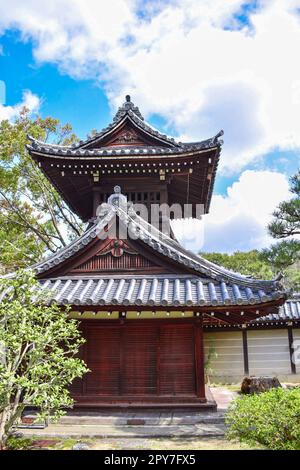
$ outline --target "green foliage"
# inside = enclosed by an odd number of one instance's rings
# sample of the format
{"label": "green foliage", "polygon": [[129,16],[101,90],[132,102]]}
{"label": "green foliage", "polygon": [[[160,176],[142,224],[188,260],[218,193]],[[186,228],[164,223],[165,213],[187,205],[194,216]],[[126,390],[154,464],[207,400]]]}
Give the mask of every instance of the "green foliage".
{"label": "green foliage", "polygon": [[38,282],[34,278],[33,273],[20,270],[14,278],[0,280],[0,294],[3,298],[0,304],[0,446],[4,444],[11,431],[12,427],[19,419],[26,406],[36,406],[40,411],[40,419],[47,419],[50,415],[56,417],[60,416],[63,408],[72,406],[73,402],[69,394],[68,387],[76,377],[81,377],[87,370],[84,363],[77,356],[80,347],[84,341],[81,337],[78,327],[78,321],[68,319],[68,307],[63,312],[55,303],[46,304],[48,294],[40,291]]}
{"label": "green foliage", "polygon": [[27,450],[31,448],[33,444],[34,440],[30,438],[26,438],[20,437],[11,436],[6,440],[6,445],[7,449],[12,450]]}
{"label": "green foliage", "polygon": [[228,427],[227,438],[235,440],[237,439],[248,444],[258,443],[270,449],[277,450],[300,450],[300,389],[285,390],[280,388],[256,395],[241,396],[232,402],[226,415],[226,423]]}
{"label": "green foliage", "polygon": [[300,290],[300,263],[299,259],[300,253],[300,244],[296,241],[284,241],[279,244],[271,246],[269,249],[265,249],[261,252],[254,250],[247,252],[236,252],[232,254],[220,253],[200,253],[204,258],[233,271],[256,278],[263,279],[271,279],[275,277],[277,273],[282,272],[284,276],[283,283],[286,289],[292,288],[295,290]]}
{"label": "green foliage", "polygon": [[300,233],[300,170],[291,179],[291,192],[294,196],[288,201],[284,201],[280,203],[277,209],[273,214],[274,218],[268,227],[269,232],[275,239],[287,239],[273,245],[268,249],[262,250],[262,258],[267,262],[271,263],[275,271],[283,271],[285,275],[287,287],[292,287],[298,290],[300,286],[299,264],[300,260],[300,240],[296,238],[292,239],[289,237],[299,237]]}
{"label": "green foliage", "polygon": [[290,179],[291,185],[290,189],[293,195],[292,199],[288,201],[284,201],[280,203],[277,210],[273,213],[274,219],[269,225],[268,228],[271,235],[275,238],[279,239],[286,238],[291,236],[300,235],[300,170]]}
{"label": "green foliage", "polygon": [[263,260],[270,265],[276,270],[280,271],[296,263],[300,258],[300,242],[296,240],[285,240],[281,242],[273,245],[270,248],[262,250],[260,255],[262,260]]}
{"label": "green foliage", "polygon": [[247,252],[240,252],[238,251],[232,254],[220,253],[201,253],[201,257],[202,256],[209,261],[213,262],[226,268],[242,274],[257,278],[266,279],[271,279],[273,275],[272,269],[269,263],[261,259],[259,251],[255,250]]}
{"label": "green foliage", "polygon": [[271,246],[270,248],[262,250],[260,255],[262,260],[269,264],[275,272],[282,272],[284,275],[284,283],[286,288],[292,288],[296,290],[300,290],[300,241],[291,239],[293,240],[284,240]]}
{"label": "green foliage", "polygon": [[6,120],[0,121],[0,248],[1,252],[0,273],[6,273],[21,267],[28,266],[39,260],[46,250],[50,252],[55,252],[57,248],[64,245],[75,236],[80,234],[82,229],[81,225],[31,158],[26,149],[28,133],[38,139],[63,144],[69,144],[76,141],[76,137],[73,133],[70,124],[62,126],[59,121],[49,117],[44,119],[37,117],[31,120],[28,110],[24,109],[13,123]]}

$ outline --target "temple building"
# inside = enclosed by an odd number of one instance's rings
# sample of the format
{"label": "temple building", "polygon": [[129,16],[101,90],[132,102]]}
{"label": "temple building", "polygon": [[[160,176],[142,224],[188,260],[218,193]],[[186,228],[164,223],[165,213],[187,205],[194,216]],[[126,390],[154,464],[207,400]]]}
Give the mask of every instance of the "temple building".
{"label": "temple building", "polygon": [[[244,338],[243,331],[264,319],[279,315],[287,295],[278,280],[267,281],[252,279],[213,264],[189,251],[179,244],[174,234],[162,223],[167,216],[164,212],[154,227],[135,207],[142,204],[151,212],[152,205],[177,205],[183,213],[169,213],[170,218],[184,217],[187,204],[190,208],[187,216],[196,217],[200,206],[203,214],[208,213],[222,144],[220,132],[213,137],[200,142],[182,143],[163,135],[145,122],[139,110],[128,95],[109,126],[86,140],[72,146],[52,145],[30,138],[29,153],[72,210],[88,225],[84,234],[69,245],[33,267],[43,289],[51,291],[53,299],[62,306],[71,304],[71,315],[79,320],[86,342],[81,351],[82,357],[91,371],[72,385],[72,395],[79,406],[178,407],[214,407],[214,403],[205,382],[204,333],[209,343],[213,331],[237,331]],[[240,359],[244,365],[247,351],[242,345]]]}

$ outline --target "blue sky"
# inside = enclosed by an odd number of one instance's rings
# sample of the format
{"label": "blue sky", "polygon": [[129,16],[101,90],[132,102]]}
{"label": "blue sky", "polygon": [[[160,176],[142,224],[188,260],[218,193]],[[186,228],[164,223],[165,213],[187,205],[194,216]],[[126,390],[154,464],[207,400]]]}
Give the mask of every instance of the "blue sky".
{"label": "blue sky", "polygon": [[[189,221],[176,226],[177,234],[189,248],[230,252],[239,249],[261,248],[273,242],[266,233],[266,225],[279,201],[288,197],[288,179],[299,167],[300,127],[300,68],[292,51],[300,47],[299,1],[295,0],[250,1],[234,0],[189,0],[160,2],[155,0],[114,0],[100,3],[93,0],[56,0],[43,6],[35,0],[26,3],[16,0],[0,0],[0,79],[6,84],[6,101],[0,105],[0,119],[13,119],[23,103],[44,116],[49,115],[71,123],[79,138],[85,138],[91,129],[105,127],[126,93],[130,93],[147,120],[157,128],[182,140],[200,140],[216,134],[221,127],[225,130],[224,143],[210,214],[200,224]],[[196,230],[200,237],[192,237]]]}

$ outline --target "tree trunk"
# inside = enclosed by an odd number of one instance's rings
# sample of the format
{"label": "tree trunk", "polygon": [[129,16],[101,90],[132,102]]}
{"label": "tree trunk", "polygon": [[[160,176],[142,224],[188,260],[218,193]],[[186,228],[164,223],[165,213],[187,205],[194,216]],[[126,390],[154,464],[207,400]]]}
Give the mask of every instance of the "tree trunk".
{"label": "tree trunk", "polygon": [[1,412],[0,417],[0,450],[4,450],[3,449],[5,446],[5,442],[7,438],[6,433],[6,426],[8,415],[8,413],[6,409],[5,409]]}

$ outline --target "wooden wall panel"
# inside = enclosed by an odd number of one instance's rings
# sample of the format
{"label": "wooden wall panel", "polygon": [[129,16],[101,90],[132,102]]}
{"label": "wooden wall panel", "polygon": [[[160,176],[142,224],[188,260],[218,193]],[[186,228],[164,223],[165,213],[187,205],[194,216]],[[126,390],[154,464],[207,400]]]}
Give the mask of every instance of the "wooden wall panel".
{"label": "wooden wall panel", "polygon": [[173,395],[183,395],[196,394],[195,360],[194,351],[195,351],[194,330],[193,325],[168,325],[161,329],[160,336],[160,359],[159,363],[160,379],[160,394]]}
{"label": "wooden wall panel", "polygon": [[71,272],[77,273],[78,272],[84,272],[110,271],[127,270],[149,268],[155,265],[149,260],[139,255],[125,253],[120,257],[115,257],[110,254],[99,256],[94,256],[90,259],[72,270]]}
{"label": "wooden wall panel", "polygon": [[140,400],[164,397],[188,397],[205,399],[204,394],[199,393],[199,384],[204,378],[199,377],[197,390],[197,383],[195,353],[195,332],[201,331],[201,324],[197,329],[192,322],[175,324],[155,321],[146,323],[142,322],[125,323],[114,326],[106,325],[98,325],[93,322],[87,322],[88,326],[83,327],[84,335],[87,341],[83,347],[83,357],[91,371],[85,375],[82,381],[78,381],[72,389],[73,395],[87,399],[94,403],[101,402],[101,396],[105,400],[120,401],[135,397]]}
{"label": "wooden wall panel", "polygon": [[121,336],[120,332],[120,328],[115,327],[106,327],[105,330],[100,328],[86,328],[86,335],[87,341],[85,345],[85,360],[91,372],[86,375],[84,380],[85,384],[85,394],[108,395],[118,395],[120,391],[120,340]]}
{"label": "wooden wall panel", "polygon": [[157,378],[157,359],[158,337],[158,328],[154,326],[141,329],[141,327],[133,327],[127,328],[123,333],[123,344],[122,353],[124,356],[122,371],[122,394],[129,395],[147,395],[156,394]]}

